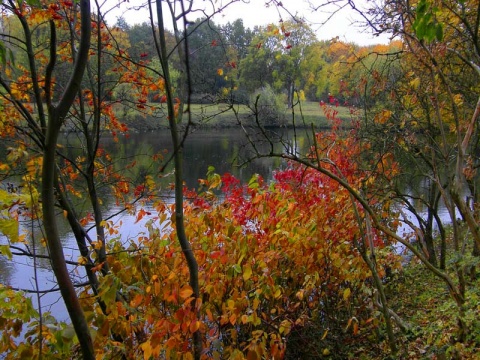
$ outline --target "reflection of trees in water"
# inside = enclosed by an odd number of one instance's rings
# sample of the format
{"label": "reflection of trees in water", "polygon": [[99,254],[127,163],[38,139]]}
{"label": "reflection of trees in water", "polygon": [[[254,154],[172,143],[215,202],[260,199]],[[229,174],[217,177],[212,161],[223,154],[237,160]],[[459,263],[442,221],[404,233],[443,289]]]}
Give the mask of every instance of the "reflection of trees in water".
{"label": "reflection of trees in water", "polygon": [[[242,129],[221,129],[195,130],[187,136],[184,145],[184,173],[188,187],[196,189],[199,178],[205,178],[209,166],[214,166],[217,173],[222,174],[228,172],[237,177],[243,182],[247,182],[253,174],[258,173],[268,180],[274,170],[279,168],[282,164],[282,159],[261,158],[252,160],[254,153]],[[151,175],[165,187],[171,182],[170,178],[163,178],[159,176],[160,170],[172,153],[171,141],[168,130],[160,130],[152,132],[133,133],[126,137],[120,137],[118,142],[113,141],[112,137],[104,136],[102,140],[102,147],[114,157],[114,168],[118,171],[134,180],[140,181],[146,175]],[[269,129],[268,131],[274,143],[275,151],[282,152],[307,152],[306,144],[308,143],[304,130],[294,134],[293,130],[280,129]],[[73,133],[64,141],[69,144],[68,156],[74,158],[79,155],[81,144],[75,137]],[[255,139],[257,147],[263,152],[267,152],[270,146],[269,141],[262,141],[261,133],[250,133]],[[153,154],[161,154],[164,160],[157,162],[152,161]],[[172,167],[167,165],[163,173],[167,174],[171,171]],[[136,163],[136,167],[127,167],[134,159]]]}
{"label": "reflection of trees in water", "polygon": [[[184,173],[187,186],[195,189],[198,185],[198,179],[205,178],[209,166],[214,166],[217,173],[222,174],[228,172],[245,182],[249,180],[253,174],[258,173],[267,179],[271,178],[272,171],[281,165],[281,160],[275,159],[257,159],[250,161],[253,153],[241,129],[222,129],[220,130],[197,130],[188,135],[184,143]],[[127,138],[121,139],[117,144],[105,138],[103,145],[107,151],[115,156],[115,162],[118,169],[135,159],[137,164],[135,168],[128,169],[132,178],[140,178],[144,174],[151,174],[159,181],[165,181],[161,186],[165,187],[171,182],[171,178],[162,179],[158,177],[158,173],[164,162],[156,163],[151,162],[151,155],[162,153],[166,162],[172,151],[169,131],[157,131],[138,134],[132,134]],[[267,149],[268,143],[260,143],[261,149]],[[163,174],[168,174],[171,170],[171,166],[167,166]]]}
{"label": "reflection of trees in water", "polygon": [[15,270],[15,268],[11,261],[2,255],[0,255],[0,284],[9,284],[11,281],[12,275]]}

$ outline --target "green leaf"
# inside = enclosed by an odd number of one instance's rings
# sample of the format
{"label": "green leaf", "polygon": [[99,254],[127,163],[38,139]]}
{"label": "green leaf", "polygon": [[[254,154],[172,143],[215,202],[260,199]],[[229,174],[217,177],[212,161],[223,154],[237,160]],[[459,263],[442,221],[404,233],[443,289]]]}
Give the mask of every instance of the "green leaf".
{"label": "green leaf", "polygon": [[236,274],[240,274],[242,272],[241,265],[237,264],[234,264],[236,265],[232,265],[234,266],[232,267],[234,271]]}
{"label": "green leaf", "polygon": [[10,260],[12,259],[12,254],[10,250],[10,246],[8,245],[0,245],[0,253],[6,257]]}
{"label": "green leaf", "polygon": [[414,28],[415,32],[418,38],[421,40],[425,37],[426,29],[425,23],[422,21],[415,25]]}
{"label": "green leaf", "polygon": [[420,0],[417,6],[416,10],[417,16],[418,16],[422,17],[420,16],[424,15],[427,9],[427,2],[424,0]]}
{"label": "green leaf", "polygon": [[19,226],[17,220],[9,218],[0,218],[0,232],[4,234],[10,241],[14,243],[19,241]]}
{"label": "green leaf", "polygon": [[107,305],[114,303],[116,298],[116,294],[119,287],[119,279],[115,277],[112,275],[107,275],[102,282],[100,289],[99,295],[102,301],[103,300]]}
{"label": "green leaf", "polygon": [[68,340],[68,341],[73,339],[75,335],[75,331],[73,327],[74,326],[69,325],[63,330],[62,335],[63,340]]}
{"label": "green leaf", "polygon": [[258,182],[259,176],[258,174],[254,174],[249,181],[248,186],[251,189],[255,189],[259,188],[259,184]]}
{"label": "green leaf", "polygon": [[436,38],[438,41],[442,41],[443,39],[443,34],[444,36],[443,29],[443,25],[440,23],[438,23],[436,29]]}
{"label": "green leaf", "polygon": [[0,41],[0,61],[5,67],[6,63],[6,49],[4,43]]}

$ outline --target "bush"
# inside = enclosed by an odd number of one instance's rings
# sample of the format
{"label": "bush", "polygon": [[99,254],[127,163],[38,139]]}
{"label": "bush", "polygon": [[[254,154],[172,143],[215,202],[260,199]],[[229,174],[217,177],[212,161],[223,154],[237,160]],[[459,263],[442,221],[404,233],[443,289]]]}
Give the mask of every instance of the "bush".
{"label": "bush", "polygon": [[286,124],[285,107],[285,103],[282,95],[276,94],[272,88],[268,85],[258,90],[250,97],[249,106],[252,110],[262,126],[268,127],[285,126]]}

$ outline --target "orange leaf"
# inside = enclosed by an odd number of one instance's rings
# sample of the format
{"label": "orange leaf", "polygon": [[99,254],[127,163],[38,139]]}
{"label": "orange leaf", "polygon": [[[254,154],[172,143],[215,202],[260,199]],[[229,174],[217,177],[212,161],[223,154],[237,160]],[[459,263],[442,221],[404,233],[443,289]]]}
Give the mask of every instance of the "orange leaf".
{"label": "orange leaf", "polygon": [[190,324],[189,328],[191,333],[194,333],[195,332],[200,328],[201,322],[197,320],[198,321],[192,321]]}
{"label": "orange leaf", "polygon": [[136,294],[134,298],[130,301],[130,305],[132,308],[136,308],[140,305],[143,300],[143,295],[139,294]]}
{"label": "orange leaf", "polygon": [[253,350],[249,350],[247,354],[247,360],[260,360],[261,358],[261,357],[257,351]]}
{"label": "orange leaf", "polygon": [[215,259],[221,256],[222,252],[220,251],[214,251],[210,254],[210,258],[213,259]]}
{"label": "orange leaf", "polygon": [[181,289],[179,294],[182,299],[184,299],[188,298],[193,294],[193,290],[192,289],[189,285],[186,285]]}
{"label": "orange leaf", "polygon": [[353,334],[356,335],[358,334],[359,328],[358,324],[356,321],[353,326]]}

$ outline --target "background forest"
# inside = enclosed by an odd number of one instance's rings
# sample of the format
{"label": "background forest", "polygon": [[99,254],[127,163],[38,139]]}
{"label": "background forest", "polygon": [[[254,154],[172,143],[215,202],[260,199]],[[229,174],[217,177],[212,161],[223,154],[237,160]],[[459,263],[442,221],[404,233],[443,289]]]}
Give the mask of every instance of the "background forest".
{"label": "background forest", "polygon": [[[389,45],[360,46],[335,39],[319,41],[309,25],[275,0],[267,2],[282,17],[266,27],[245,28],[241,19],[219,26],[210,18],[232,5],[191,1],[147,1],[150,21],[130,26],[122,16],[113,25],[106,20],[111,5],[88,1],[3,0],[0,29],[0,136],[0,245],[2,273],[25,259],[32,269],[31,290],[0,283],[0,359],[24,359],[336,359],[474,359],[480,351],[479,265],[480,245],[478,178],[480,91],[479,3],[474,1],[435,0],[370,2],[360,11],[352,1],[334,2],[360,12],[371,32],[392,36]],[[277,159],[279,165],[268,182],[256,173],[247,183],[228,173],[218,174],[212,166],[194,189],[185,184],[184,149],[198,128],[238,128],[247,151],[235,162],[247,164],[257,159]],[[148,131],[164,131],[170,141],[158,152],[121,158],[120,146],[132,135]],[[124,240],[122,222],[113,222],[112,208],[135,218],[138,233]],[[54,293],[64,302],[69,321],[62,321],[44,305],[44,295]],[[45,289],[37,272],[50,268],[56,285]],[[68,227],[75,249],[71,251],[62,238],[62,227]],[[328,3],[310,3],[312,12],[321,11]],[[171,31],[163,24],[173,22]]]}

